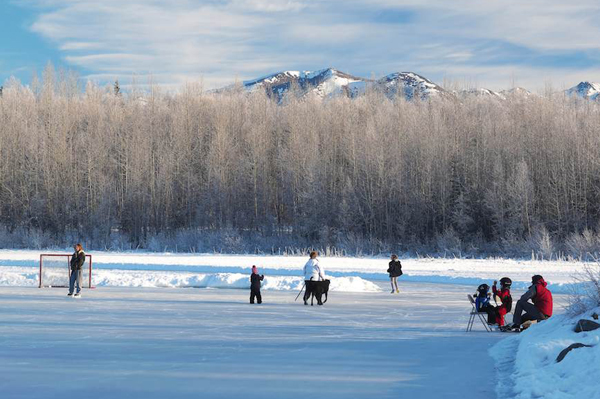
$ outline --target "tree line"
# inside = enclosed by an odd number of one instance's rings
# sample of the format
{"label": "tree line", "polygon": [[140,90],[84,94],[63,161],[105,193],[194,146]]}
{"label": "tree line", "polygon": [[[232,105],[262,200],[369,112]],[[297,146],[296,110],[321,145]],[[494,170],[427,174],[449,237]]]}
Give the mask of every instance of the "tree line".
{"label": "tree line", "polygon": [[596,256],[600,248],[600,105],[554,95],[516,95],[504,101],[482,97],[463,100],[408,101],[372,91],[357,99],[290,96],[278,104],[263,93],[246,93],[240,88],[218,94],[205,92],[199,84],[187,84],[176,93],[164,93],[157,87],[126,92],[89,83],[81,90],[75,77],[46,68],[43,78],[26,87],[15,80],[6,83],[0,98],[0,246],[7,247],[63,246],[74,239],[96,249],[146,248],[156,250],[245,252],[302,251],[306,248],[326,248],[338,254],[370,254],[389,251],[454,256],[504,255],[549,257],[564,254],[576,257]]}

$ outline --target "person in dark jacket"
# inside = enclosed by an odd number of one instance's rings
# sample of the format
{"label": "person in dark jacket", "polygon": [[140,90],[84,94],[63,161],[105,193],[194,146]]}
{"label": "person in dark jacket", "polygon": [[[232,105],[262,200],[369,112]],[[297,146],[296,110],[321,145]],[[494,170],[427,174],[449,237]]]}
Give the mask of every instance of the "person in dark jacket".
{"label": "person in dark jacket", "polygon": [[487,323],[491,325],[496,323],[496,317],[495,308],[490,302],[490,296],[489,289],[490,287],[486,284],[480,284],[474,294],[475,302],[475,307],[477,312],[483,312],[487,313],[488,317]]}
{"label": "person in dark jacket", "polygon": [[390,277],[392,289],[391,293],[399,293],[397,278],[403,274],[401,262],[399,260],[397,255],[393,254],[391,256],[391,261],[389,262],[387,271]]}
{"label": "person in dark jacket", "polygon": [[[81,244],[77,243],[74,247],[75,252],[73,254],[70,261],[70,270],[69,289],[68,296],[80,297],[81,285],[82,268],[86,257]],[[76,291],[73,295],[75,287],[76,287]]]}
{"label": "person in dark jacket", "polygon": [[261,286],[261,281],[264,280],[264,275],[259,275],[258,270],[256,266],[252,266],[252,273],[250,278],[251,284],[250,303],[254,305],[255,297],[258,304],[262,304],[262,298],[260,290]]}
{"label": "person in dark jacket", "polygon": [[506,327],[512,328],[516,328],[520,327],[522,323],[532,320],[540,321],[550,318],[553,312],[553,301],[551,292],[547,288],[547,284],[541,275],[534,275],[532,278],[532,284],[526,293],[522,295],[516,305],[512,324]]}

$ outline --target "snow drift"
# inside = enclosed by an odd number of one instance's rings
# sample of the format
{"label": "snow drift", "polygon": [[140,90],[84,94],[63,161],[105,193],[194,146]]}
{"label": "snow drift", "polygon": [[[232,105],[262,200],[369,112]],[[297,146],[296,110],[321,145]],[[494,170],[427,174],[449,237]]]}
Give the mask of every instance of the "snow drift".
{"label": "snow drift", "polygon": [[[170,287],[229,288],[250,289],[249,274],[233,273],[199,274],[157,272],[103,271],[99,272],[93,280],[97,286],[142,287]],[[377,292],[381,290],[377,285],[359,277],[341,277],[331,279],[330,291],[361,292]],[[304,283],[303,278],[287,276],[265,276],[262,286],[262,290],[275,290],[279,291],[300,290]]]}
{"label": "snow drift", "polygon": [[[241,275],[239,285],[249,276],[251,265],[257,265],[259,269],[268,279],[269,289],[275,285],[283,287],[298,287],[301,282],[302,269],[307,260],[307,256],[226,255],[206,254],[185,254],[130,252],[106,252],[92,251],[94,285],[143,286],[224,286],[220,275]],[[525,291],[530,284],[531,276],[535,274],[543,275],[553,293],[571,293],[573,288],[573,276],[581,272],[587,264],[583,262],[540,261],[525,261],[501,259],[444,259],[423,258],[419,259],[402,259],[404,273],[400,282],[436,283],[477,286],[482,283],[490,284],[504,276],[510,277],[513,281],[513,291]],[[354,291],[360,280],[389,282],[387,270],[389,258],[321,257],[321,264],[332,278],[332,290],[337,286],[333,280],[345,281]],[[40,251],[15,251],[1,250],[0,255],[0,284],[20,286],[35,284]],[[360,290],[367,289],[361,286]]]}
{"label": "snow drift", "polygon": [[[551,399],[600,398],[600,386],[597,382],[600,375],[600,329],[591,332],[575,333],[574,328],[579,318],[571,318],[566,315],[558,315],[536,325],[518,335],[512,336],[498,343],[489,352],[495,361],[498,374],[497,397],[512,397],[520,399],[540,398]],[[581,343],[593,346],[589,348],[574,349],[558,364],[556,360],[559,353],[573,343]],[[600,309],[585,313],[585,319],[594,312],[599,313]]]}
{"label": "snow drift", "polygon": [[[117,287],[167,287],[174,288],[183,287],[206,288],[229,288],[250,289],[249,274],[235,273],[194,273],[162,271],[98,270],[94,270],[92,282],[94,286],[100,287],[104,286]],[[38,286],[38,272],[36,268],[26,267],[0,267],[0,286]],[[340,277],[331,279],[330,291],[361,292],[377,292],[382,290],[375,284],[359,277]],[[276,290],[280,291],[293,290],[300,290],[304,283],[303,278],[292,276],[265,276],[262,286],[262,290]],[[57,271],[45,274],[45,285],[54,286],[63,286],[67,284],[65,270]]]}

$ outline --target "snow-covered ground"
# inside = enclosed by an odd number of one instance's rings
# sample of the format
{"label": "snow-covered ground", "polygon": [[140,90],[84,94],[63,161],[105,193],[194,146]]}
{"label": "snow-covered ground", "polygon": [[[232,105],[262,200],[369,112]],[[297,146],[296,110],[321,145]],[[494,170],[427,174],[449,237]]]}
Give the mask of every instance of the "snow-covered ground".
{"label": "snow-covered ground", "polygon": [[[502,341],[492,348],[490,353],[498,365],[499,375],[497,390],[498,397],[508,398],[529,399],[539,398],[554,399],[600,398],[600,330],[589,332],[575,333],[574,328],[578,320],[582,318],[590,320],[593,312],[600,313],[599,308],[574,318],[570,318],[566,314],[555,316],[518,335]],[[593,347],[574,349],[559,363],[555,362],[559,353],[573,343],[581,343]]]}
{"label": "snow-covered ground", "polygon": [[505,335],[485,332],[480,324],[473,333],[465,333],[469,307],[465,295],[473,287],[419,283],[401,283],[401,293],[332,293],[324,307],[308,307],[294,301],[295,293],[287,291],[265,291],[263,305],[249,305],[247,290],[100,287],[94,290],[84,290],[82,299],[68,298],[64,289],[39,289],[31,287],[0,287],[0,390],[2,398],[114,398],[302,398],[311,397],[336,398],[446,398],[494,397],[495,369],[487,351]]}
{"label": "snow-covered ground", "polygon": [[[93,285],[100,286],[220,287],[246,287],[251,265],[257,265],[261,273],[266,275],[265,289],[296,290],[302,285],[301,270],[308,257],[290,256],[215,255],[178,254],[89,252],[93,255]],[[552,292],[568,293],[575,273],[579,273],[585,264],[579,262],[539,261],[520,261],[499,259],[485,260],[443,259],[403,259],[403,281],[471,285],[475,286],[483,282],[489,283],[502,277],[507,276],[514,280],[514,289],[525,289],[529,284],[533,274],[542,274],[549,283]],[[349,258],[321,257],[321,264],[334,280],[332,290],[371,291],[375,289],[368,281],[385,281],[389,278],[386,272],[388,259],[382,258]],[[0,251],[0,285],[18,286],[32,286],[37,284],[40,251],[5,251]]]}

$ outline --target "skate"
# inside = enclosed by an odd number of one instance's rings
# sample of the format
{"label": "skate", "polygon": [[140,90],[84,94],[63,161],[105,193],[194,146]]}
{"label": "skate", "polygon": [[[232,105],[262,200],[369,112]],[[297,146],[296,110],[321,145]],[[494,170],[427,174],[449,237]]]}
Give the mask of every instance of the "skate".
{"label": "skate", "polygon": [[521,328],[521,326],[510,323],[512,324],[509,324],[499,328],[500,331],[503,332],[514,332],[518,333],[522,331]]}
{"label": "skate", "polygon": [[539,322],[536,320],[528,320],[523,323],[520,330],[523,331],[527,329],[533,325],[533,324],[537,324]]}

